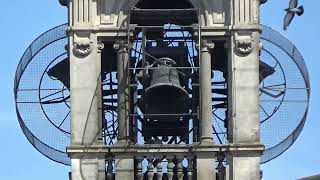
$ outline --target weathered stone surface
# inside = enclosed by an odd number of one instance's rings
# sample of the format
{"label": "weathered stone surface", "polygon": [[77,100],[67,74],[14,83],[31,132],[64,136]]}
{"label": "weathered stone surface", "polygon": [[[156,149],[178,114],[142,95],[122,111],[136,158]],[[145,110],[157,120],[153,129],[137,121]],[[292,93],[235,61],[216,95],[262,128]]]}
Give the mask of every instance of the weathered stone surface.
{"label": "weathered stone surface", "polygon": [[[190,0],[192,5],[200,10],[200,22],[204,36],[209,39],[222,38],[229,42],[226,46],[229,50],[229,78],[228,82],[229,92],[229,131],[228,135],[232,152],[229,150],[227,174],[230,180],[241,180],[245,179],[252,180],[260,179],[260,154],[261,150],[260,141],[258,92],[259,80],[259,53],[260,49],[259,12],[260,0]],[[69,12],[69,47],[70,51],[71,105],[71,140],[72,146],[93,145],[100,145],[98,140],[101,123],[101,101],[100,83],[101,56],[99,51],[103,48],[98,42],[98,38],[114,37],[120,34],[127,35],[125,30],[120,30],[119,27],[127,27],[129,12],[139,0],[70,0],[68,4]],[[92,156],[98,159],[81,155],[85,153],[90,154],[90,152],[83,152],[70,149],[72,168],[72,176],[73,180],[89,179],[103,179],[103,158],[99,152],[91,152]],[[214,157],[207,158],[213,154],[213,147],[207,147],[208,152],[201,152],[204,156],[197,158],[197,176],[199,180],[215,179],[215,168]],[[129,180],[134,179],[133,160],[128,154],[123,160],[116,160],[117,167],[116,179]],[[161,153],[183,153],[187,151],[167,147],[167,151],[161,149]],[[257,145],[252,150],[237,148],[236,145],[247,144]],[[202,129],[205,140],[210,132],[208,123],[204,123],[207,127]],[[132,155],[140,149],[126,149],[126,151],[132,150]],[[159,153],[159,149],[149,148]],[[126,130],[122,135],[127,138]],[[210,57],[205,53],[204,59]],[[228,151],[228,146],[223,150]],[[201,150],[206,151],[204,146]]]}

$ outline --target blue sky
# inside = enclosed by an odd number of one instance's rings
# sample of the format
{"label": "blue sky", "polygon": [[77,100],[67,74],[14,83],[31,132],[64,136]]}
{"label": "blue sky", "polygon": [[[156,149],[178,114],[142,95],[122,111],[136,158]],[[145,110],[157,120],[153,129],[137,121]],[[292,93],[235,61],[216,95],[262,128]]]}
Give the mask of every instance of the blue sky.
{"label": "blue sky", "polygon": [[[0,147],[0,179],[8,180],[29,179],[33,179],[60,180],[68,178],[69,167],[55,163],[46,158],[36,151],[27,140],[20,129],[15,113],[13,89],[13,83],[16,67],[19,62],[20,58],[27,47],[35,38],[43,32],[55,26],[67,22],[66,9],[60,6],[57,0],[35,0],[31,1],[13,0],[8,1],[3,1],[0,8],[1,26],[0,30],[1,38],[0,48],[2,53],[0,71],[1,92],[0,99],[0,142],[2,143]],[[317,54],[320,50],[319,42],[320,38],[317,34],[320,33],[320,17],[318,13],[320,5],[320,1],[316,0],[300,0],[300,3],[304,5],[306,11],[303,16],[295,18],[292,24],[286,32],[282,32],[282,25],[284,13],[283,10],[288,4],[287,0],[269,0],[268,4],[263,5],[261,22],[281,32],[296,45],[304,57],[308,68],[311,81],[312,93],[308,118],[305,127],[297,141],[291,148],[278,158],[262,166],[264,173],[264,179],[269,180],[290,180],[314,174],[320,173],[320,155],[319,151],[320,147],[319,139],[320,129],[319,112],[320,98],[320,78],[319,74],[320,62]]]}

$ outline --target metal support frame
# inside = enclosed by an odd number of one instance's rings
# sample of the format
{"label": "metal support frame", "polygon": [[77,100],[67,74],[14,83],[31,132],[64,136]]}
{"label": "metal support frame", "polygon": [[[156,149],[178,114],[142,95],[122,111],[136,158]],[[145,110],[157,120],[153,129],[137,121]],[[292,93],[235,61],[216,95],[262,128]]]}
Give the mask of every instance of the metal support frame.
{"label": "metal support frame", "polygon": [[[152,59],[156,59],[153,57],[145,51],[147,41],[145,32],[149,29],[153,29],[164,28],[164,26],[153,26],[143,25],[145,26],[130,25],[131,26],[129,28],[133,31],[137,30],[142,32],[142,37],[137,37],[133,39],[131,38],[133,37],[127,38],[137,43],[141,43],[141,48],[140,46],[139,52],[133,48],[136,46],[131,47],[134,52],[140,54],[142,58],[142,64],[146,65],[146,58],[148,57]],[[186,43],[187,41],[193,44],[194,47],[197,42],[197,41],[190,37],[178,37],[176,38],[172,37],[165,37],[161,40],[167,40],[171,42],[172,43],[176,41],[174,40],[179,40],[179,42],[183,42]],[[198,31],[200,27],[195,25],[187,26],[185,26],[181,25],[179,30],[177,29],[170,29],[169,27],[168,31],[169,31],[173,30],[174,32],[191,30],[193,32],[190,34],[194,34],[193,30],[194,31]],[[153,67],[149,67],[143,66],[141,67],[130,67],[131,74],[134,74],[135,71],[143,71],[144,73],[149,70],[156,69]],[[145,115],[160,115],[158,114],[143,114],[143,115],[137,111],[130,114],[136,122],[137,121],[142,120]],[[188,69],[192,71],[199,71],[200,67],[186,67],[181,66],[177,67],[173,67],[179,71],[188,70]],[[194,117],[198,117],[196,113],[191,113],[193,114],[160,114],[164,116],[169,115],[186,115]],[[132,83],[131,86],[133,91],[138,91],[137,87],[137,83]],[[136,81],[133,76],[130,82],[136,82]],[[198,131],[194,131],[193,135],[198,136],[197,134],[194,134]],[[140,94],[138,92],[137,94],[141,95],[141,91]],[[197,85],[200,82],[196,82]],[[137,107],[137,104],[133,105]],[[193,98],[197,98],[199,97],[195,97]],[[136,109],[138,108],[134,108],[132,109]],[[193,57],[188,57],[191,58]],[[136,131],[137,132],[140,130]]]}

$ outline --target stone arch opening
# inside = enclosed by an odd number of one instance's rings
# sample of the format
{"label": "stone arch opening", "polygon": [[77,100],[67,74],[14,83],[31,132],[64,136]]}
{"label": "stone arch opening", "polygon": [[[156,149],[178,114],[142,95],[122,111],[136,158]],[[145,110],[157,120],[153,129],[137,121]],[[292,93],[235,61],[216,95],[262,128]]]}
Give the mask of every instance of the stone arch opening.
{"label": "stone arch opening", "polygon": [[191,0],[163,0],[159,1],[149,0],[140,0],[135,4],[131,14],[130,23],[141,25],[161,26],[165,24],[188,25],[190,25],[198,23],[198,16],[197,12],[198,12],[190,1]]}
{"label": "stone arch opening", "polygon": [[145,9],[188,9],[195,8],[189,0],[160,0],[156,1],[152,0],[140,0],[135,6],[136,8]]}

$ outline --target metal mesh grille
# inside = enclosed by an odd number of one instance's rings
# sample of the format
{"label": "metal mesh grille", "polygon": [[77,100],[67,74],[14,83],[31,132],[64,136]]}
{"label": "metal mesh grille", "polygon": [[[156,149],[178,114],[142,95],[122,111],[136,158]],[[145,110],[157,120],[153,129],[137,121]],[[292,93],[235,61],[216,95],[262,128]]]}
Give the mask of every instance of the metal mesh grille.
{"label": "metal mesh grille", "polygon": [[[266,90],[271,93],[275,94],[283,92],[283,95],[275,98],[265,93],[261,93],[260,98],[260,119],[263,120],[267,113],[275,111],[269,120],[261,121],[261,142],[267,147],[262,157],[262,164],[273,159],[280,155],[292,145],[299,135],[305,123],[308,109],[310,90],[310,85],[308,72],[303,58],[295,46],[291,42],[278,32],[268,27],[262,26],[262,31],[261,38],[263,45],[263,50],[261,56],[261,60],[270,65],[275,67],[276,73],[264,80],[266,81],[260,84],[260,89]],[[277,62],[275,64],[271,62]]]}
{"label": "metal mesh grille", "polygon": [[27,49],[21,59],[16,72],[14,88],[17,114],[20,125],[29,142],[39,151],[47,157],[57,162],[68,165],[71,163],[65,151],[65,147],[69,144],[70,134],[70,116],[68,115],[69,109],[66,104],[58,103],[54,105],[45,104],[44,102],[66,96],[68,92],[62,83],[58,81],[49,81],[50,77],[45,74],[49,68],[60,60],[67,57],[65,49],[65,45],[67,44],[66,29],[66,24],[54,28],[46,32],[37,38]]}

